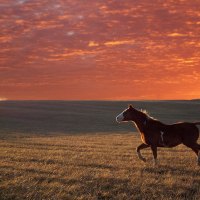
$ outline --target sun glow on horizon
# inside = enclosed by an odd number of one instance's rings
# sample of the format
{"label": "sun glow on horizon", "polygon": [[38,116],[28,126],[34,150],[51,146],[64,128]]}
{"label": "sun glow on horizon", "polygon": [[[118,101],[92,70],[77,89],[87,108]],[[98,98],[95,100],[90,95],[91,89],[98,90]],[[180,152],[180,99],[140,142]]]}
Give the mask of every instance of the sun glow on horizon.
{"label": "sun glow on horizon", "polygon": [[0,101],[5,101],[9,99],[2,97],[1,98],[0,96]]}

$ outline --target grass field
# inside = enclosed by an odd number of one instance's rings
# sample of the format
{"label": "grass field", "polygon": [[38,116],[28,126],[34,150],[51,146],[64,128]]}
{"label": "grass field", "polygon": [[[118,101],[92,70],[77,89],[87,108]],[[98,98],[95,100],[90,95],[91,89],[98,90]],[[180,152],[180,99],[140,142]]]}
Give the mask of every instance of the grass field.
{"label": "grass field", "polygon": [[[131,124],[116,124],[114,117],[126,107],[127,102],[0,102],[0,199],[17,199],[21,200],[26,199],[70,199],[95,199],[139,199],[200,199],[200,168],[196,164],[196,158],[193,152],[189,149],[181,145],[172,149],[159,149],[158,153],[159,165],[154,167],[150,150],[144,150],[143,154],[147,159],[147,163],[142,162],[136,157],[135,149],[140,143],[140,138],[133,128]],[[183,120],[190,121],[200,120],[200,101],[175,101],[171,102],[133,102],[136,107],[147,109],[154,117],[158,118],[167,123],[179,121]]]}

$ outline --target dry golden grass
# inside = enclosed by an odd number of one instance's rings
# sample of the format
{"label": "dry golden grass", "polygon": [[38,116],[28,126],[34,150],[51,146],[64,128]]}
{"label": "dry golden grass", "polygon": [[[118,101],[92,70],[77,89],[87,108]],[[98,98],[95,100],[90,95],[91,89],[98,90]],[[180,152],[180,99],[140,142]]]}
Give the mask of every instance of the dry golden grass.
{"label": "dry golden grass", "polygon": [[94,199],[117,199],[121,200],[126,199],[188,199],[200,199],[200,168],[196,164],[196,157],[192,151],[183,146],[171,149],[160,149],[158,153],[159,162],[159,166],[155,167],[153,166],[151,150],[144,150],[143,154],[149,161],[145,164],[136,157],[135,148],[140,142],[139,135],[131,133],[125,134],[117,134],[97,133],[95,134],[73,135],[57,135],[35,136],[31,135],[21,136],[2,136],[0,142],[0,199],[17,199],[21,200],[26,199],[60,199],[83,199],[87,200]]}

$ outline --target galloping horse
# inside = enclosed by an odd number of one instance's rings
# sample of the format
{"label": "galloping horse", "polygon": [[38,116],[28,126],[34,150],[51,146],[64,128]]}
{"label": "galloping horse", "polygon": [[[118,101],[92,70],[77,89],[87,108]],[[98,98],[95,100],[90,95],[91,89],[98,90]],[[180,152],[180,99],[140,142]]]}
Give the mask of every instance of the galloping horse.
{"label": "galloping horse", "polygon": [[174,147],[180,144],[184,144],[186,146],[190,148],[196,153],[198,165],[200,165],[200,146],[197,142],[199,135],[199,131],[196,125],[200,125],[200,122],[188,123],[190,122],[181,122],[169,125],[167,125],[151,117],[146,113],[142,111],[137,110],[131,105],[115,118],[117,122],[125,122],[130,121],[134,122],[136,127],[140,133],[141,139],[143,143],[137,147],[136,151],[139,158],[140,159],[145,162],[147,160],[141,155],[140,150],[150,147],[152,151],[154,159],[154,163],[157,164],[157,147]]}

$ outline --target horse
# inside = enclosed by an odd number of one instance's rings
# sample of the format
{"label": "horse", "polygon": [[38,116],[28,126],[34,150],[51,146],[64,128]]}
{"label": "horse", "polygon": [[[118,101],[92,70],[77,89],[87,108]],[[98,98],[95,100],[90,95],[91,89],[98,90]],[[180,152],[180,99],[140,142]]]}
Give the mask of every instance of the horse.
{"label": "horse", "polygon": [[172,124],[165,124],[147,114],[147,113],[141,110],[136,109],[132,105],[128,105],[130,106],[126,109],[115,118],[118,123],[123,122],[128,122],[130,121],[134,123],[141,136],[142,143],[136,149],[137,154],[139,159],[146,162],[146,160],[142,155],[140,151],[143,149],[150,147],[152,151],[154,160],[154,164],[157,165],[157,147],[166,147],[171,148],[176,146],[182,144],[192,149],[195,153],[197,157],[197,163],[200,167],[200,146],[197,142],[199,135],[199,131],[196,125],[200,125],[200,122],[180,122]]}

